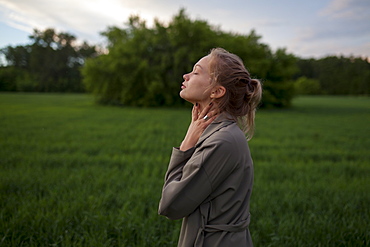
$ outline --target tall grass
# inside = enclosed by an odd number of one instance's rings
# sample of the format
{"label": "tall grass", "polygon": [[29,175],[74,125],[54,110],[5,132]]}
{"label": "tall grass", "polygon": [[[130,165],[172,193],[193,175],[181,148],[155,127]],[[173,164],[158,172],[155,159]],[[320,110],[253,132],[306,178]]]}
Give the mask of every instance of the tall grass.
{"label": "tall grass", "polygon": [[[97,106],[88,95],[31,94],[0,94],[0,246],[176,246],[181,221],[171,221],[157,215],[157,207],[172,146],[178,146],[183,137],[190,120],[190,109],[158,109],[124,108]],[[255,136],[250,145],[255,164],[255,187],[252,197],[251,208],[252,220],[250,228],[255,246],[370,246],[369,222],[370,186],[369,182],[370,168],[369,160],[370,98],[332,97],[302,97],[295,100],[293,108],[286,110],[262,110],[257,113],[257,127]]]}

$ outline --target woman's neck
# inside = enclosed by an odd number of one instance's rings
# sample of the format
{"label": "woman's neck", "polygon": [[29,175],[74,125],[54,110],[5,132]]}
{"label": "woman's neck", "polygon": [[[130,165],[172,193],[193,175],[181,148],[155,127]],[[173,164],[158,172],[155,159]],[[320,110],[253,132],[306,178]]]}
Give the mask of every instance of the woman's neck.
{"label": "woman's neck", "polygon": [[202,112],[204,108],[210,104],[211,100],[204,102],[198,102],[199,112]]}

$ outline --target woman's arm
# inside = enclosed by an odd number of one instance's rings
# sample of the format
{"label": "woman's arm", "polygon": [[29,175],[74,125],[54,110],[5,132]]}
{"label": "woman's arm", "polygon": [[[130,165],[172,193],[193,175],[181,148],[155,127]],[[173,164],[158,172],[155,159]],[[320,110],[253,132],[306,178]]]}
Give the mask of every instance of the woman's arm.
{"label": "woman's arm", "polygon": [[[163,187],[161,200],[160,200],[158,213],[174,220],[182,218],[190,214],[211,192],[211,187],[208,181],[207,175],[205,173],[201,168],[200,164],[193,163],[194,157],[192,157],[193,153],[196,157],[198,155],[194,153],[194,147],[184,152],[174,147],[168,170],[165,177],[165,183]],[[185,164],[186,168],[184,169]]]}
{"label": "woman's arm", "polygon": [[[165,182],[159,207],[159,214],[164,215],[172,219],[179,219],[189,214],[194,210],[194,206],[199,205],[202,200],[211,192],[211,187],[208,180],[208,176],[201,167],[201,161],[202,152],[198,152],[194,154],[195,146],[204,130],[213,122],[217,115],[215,110],[211,110],[213,104],[211,103],[200,112],[200,108],[198,104],[194,105],[192,111],[192,120],[187,131],[187,133],[179,149],[174,148],[172,154],[169,166],[165,178]],[[198,193],[201,187],[203,193]],[[204,119],[207,114],[208,118]],[[192,160],[190,164],[188,160]],[[183,167],[187,164],[185,169]]]}
{"label": "woman's arm", "polygon": [[167,217],[171,219],[180,219],[190,214],[203,202],[209,197],[215,187],[227,178],[235,163],[232,156],[231,144],[226,141],[215,140],[204,145],[196,149],[193,148],[185,152],[174,148],[168,171],[166,174],[165,181],[162,192],[162,197],[159,206],[159,214]]}

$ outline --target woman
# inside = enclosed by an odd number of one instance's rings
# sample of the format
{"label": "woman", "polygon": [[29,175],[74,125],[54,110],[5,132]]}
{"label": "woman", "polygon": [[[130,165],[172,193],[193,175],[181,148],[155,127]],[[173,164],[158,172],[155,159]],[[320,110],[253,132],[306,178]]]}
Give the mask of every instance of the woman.
{"label": "woman", "polygon": [[[216,48],[196,63],[191,73],[185,74],[180,97],[194,104],[192,111],[192,120],[188,129],[186,135],[179,148],[173,148],[171,157],[162,192],[162,197],[159,204],[159,214],[172,219],[183,219],[178,247],[196,246],[214,247],[221,246],[229,247],[248,246],[253,246],[248,227],[250,221],[249,206],[253,183],[253,164],[245,135],[245,132],[250,140],[253,134],[255,110],[261,100],[262,90],[260,82],[255,79],[251,79],[240,58],[220,48]],[[238,127],[237,122],[243,127],[244,132]]]}

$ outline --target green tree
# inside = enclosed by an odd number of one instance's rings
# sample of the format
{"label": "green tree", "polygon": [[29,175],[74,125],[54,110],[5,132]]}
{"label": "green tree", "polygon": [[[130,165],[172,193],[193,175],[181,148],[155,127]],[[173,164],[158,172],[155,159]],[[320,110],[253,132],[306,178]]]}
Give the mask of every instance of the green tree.
{"label": "green tree", "polygon": [[[95,94],[99,102],[105,103],[144,106],[156,106],[163,105],[172,106],[185,104],[178,96],[183,74],[191,69],[192,64],[203,54],[209,51],[210,46],[206,41],[210,36],[206,34],[212,34],[210,25],[203,21],[197,21],[193,22],[181,11],[167,27],[156,19],[154,28],[148,28],[144,20],[137,16],[130,17],[125,29],[120,29],[116,27],[111,27],[101,34],[107,38],[109,53],[87,61],[86,65],[83,69],[84,81],[87,89]],[[100,72],[102,66],[106,72]]]}
{"label": "green tree", "polygon": [[1,50],[1,52],[4,53],[6,59],[9,66],[17,68],[23,68],[21,69],[27,68],[29,62],[30,54],[30,46],[19,46],[13,47],[9,46]]}
{"label": "green tree", "polygon": [[243,35],[224,32],[202,20],[192,20],[186,15],[185,10],[181,9],[166,26],[157,20],[152,28],[148,28],[145,22],[138,16],[131,16],[124,29],[116,27],[111,27],[101,34],[107,38],[109,52],[96,58],[88,59],[82,71],[86,88],[96,96],[98,102],[110,104],[117,104],[143,106],[155,106],[164,105],[168,106],[183,105],[184,101],[178,96],[183,74],[189,72],[195,62],[210,51],[214,47],[222,47],[240,56],[245,62],[253,77],[263,79],[267,85],[265,89],[264,100],[264,106],[284,107],[289,106],[293,90],[292,77],[296,70],[295,57],[282,50],[272,53],[267,45],[260,43],[260,37],[253,31],[248,35]]}
{"label": "green tree", "polygon": [[[0,84],[5,84],[5,74],[1,76],[1,73],[6,73],[8,79],[12,70],[14,72],[12,82],[6,79],[7,87],[13,90],[22,91],[57,92],[80,92],[84,91],[83,85],[81,81],[80,69],[84,63],[84,59],[96,55],[95,46],[89,46],[86,42],[81,45],[76,45],[76,37],[68,33],[56,33],[54,29],[50,28],[43,31],[35,29],[33,34],[30,37],[32,44],[24,46],[13,47],[9,46],[1,50],[7,61],[7,67],[18,69],[4,69],[0,70],[0,80]],[[9,83],[13,84],[10,88]]]}
{"label": "green tree", "polygon": [[298,68],[296,65],[296,58],[294,55],[286,53],[285,49],[278,49],[269,59],[270,63],[267,68],[267,72],[264,83],[264,96],[262,100],[265,107],[288,107],[291,105],[291,101],[294,96],[294,88],[293,75],[297,72]]}
{"label": "green tree", "polygon": [[22,73],[23,72],[22,69],[17,68],[13,66],[9,67],[0,67],[0,91],[17,91],[17,88],[15,80],[15,75],[16,75],[20,76]]}
{"label": "green tree", "polygon": [[294,78],[305,77],[316,80],[319,82],[322,94],[339,95],[369,95],[370,91],[370,64],[367,58],[351,57],[344,57],[331,56],[319,59],[299,59],[297,63],[299,71]]}
{"label": "green tree", "polygon": [[319,81],[315,79],[310,79],[304,76],[299,78],[294,82],[295,90],[296,94],[301,95],[318,95],[322,93]]}

